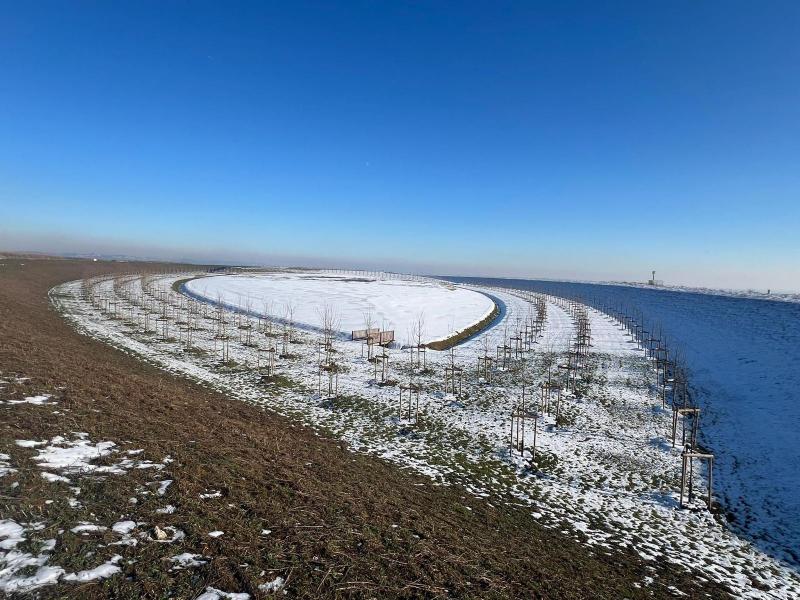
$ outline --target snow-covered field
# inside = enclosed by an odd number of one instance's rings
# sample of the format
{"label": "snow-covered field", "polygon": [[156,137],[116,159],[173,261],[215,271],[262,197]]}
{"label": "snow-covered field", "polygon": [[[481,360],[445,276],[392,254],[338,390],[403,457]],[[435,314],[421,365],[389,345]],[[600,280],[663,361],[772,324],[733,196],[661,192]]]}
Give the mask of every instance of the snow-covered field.
{"label": "snow-covered field", "polygon": [[[539,521],[602,551],[616,547],[632,548],[646,560],[666,561],[692,571],[697,579],[726,583],[739,598],[796,598],[800,593],[800,579],[795,566],[778,561],[734,534],[722,517],[705,511],[678,509],[679,452],[668,442],[672,411],[662,409],[656,393],[654,367],[615,320],[595,310],[589,310],[592,341],[587,367],[581,372],[580,393],[566,395],[559,419],[550,411],[536,417],[536,461],[530,454],[534,431],[532,418],[526,430],[524,455],[508,450],[512,407],[521,400],[523,380],[536,397],[550,365],[564,362],[576,325],[564,304],[548,296],[545,326],[534,347],[504,368],[494,367],[490,384],[477,375],[477,358],[506,341],[531,314],[531,298],[509,290],[479,289],[497,298],[504,306],[503,318],[489,330],[448,352],[427,352],[427,369],[412,368],[408,350],[389,348],[390,383],[381,386],[360,342],[335,341],[335,357],[339,366],[338,393],[335,398],[320,390],[318,332],[299,331],[290,353],[276,364],[280,382],[261,384],[256,361],[275,338],[258,330],[251,345],[243,344],[243,333],[258,327],[254,319],[230,313],[226,318],[231,362],[220,364],[219,326],[213,308],[198,307],[191,353],[177,337],[189,306],[186,300],[169,291],[174,283],[193,274],[179,274],[145,281],[149,297],[139,277],[93,282],[93,296],[119,299],[115,315],[88,300],[83,283],[71,282],[55,289],[51,300],[78,329],[171,372],[198,380],[236,398],[273,410],[345,440],[354,451],[369,452],[425,474],[441,484],[458,484],[491,502],[511,501],[527,507]],[[399,385],[413,382],[420,386],[418,421],[399,411]],[[143,328],[145,310],[156,316],[165,305],[174,321],[166,340]],[[453,360],[464,369],[463,391],[458,395],[445,392],[444,369]],[[639,584],[644,588],[660,586],[656,570]],[[695,484],[701,489],[704,474],[698,472]]]}
{"label": "snow-covered field", "polygon": [[[607,281],[552,279],[515,279],[506,281],[529,282],[586,286],[628,287],[652,291],[677,292],[691,294],[697,294],[735,298],[764,300],[785,302],[800,303],[800,293],[789,291],[757,289],[714,288],[663,283],[655,285],[639,281]],[[457,277],[443,277],[448,280],[457,280]]]}
{"label": "snow-covered field", "polygon": [[294,321],[308,328],[321,328],[321,314],[326,305],[334,310],[338,321],[337,329],[344,334],[366,328],[364,315],[370,315],[372,327],[395,331],[395,339],[405,341],[414,337],[411,333],[420,317],[424,319],[425,336],[423,343],[445,339],[473,325],[491,314],[495,303],[487,296],[478,292],[431,280],[387,279],[322,272],[302,272],[225,275],[200,278],[187,282],[186,289],[196,297],[212,302],[220,302],[252,313],[286,319],[288,306],[292,308]]}
{"label": "snow-covered field", "polygon": [[772,554],[800,563],[800,447],[797,443],[797,432],[800,427],[800,404],[797,400],[800,387],[800,303],[714,294],[679,292],[657,288],[538,281],[484,280],[485,284],[509,285],[567,296],[586,298],[610,306],[622,307],[665,332],[670,346],[677,349],[687,366],[694,395],[702,411],[700,434],[703,445],[715,453],[716,478],[715,491],[726,510],[732,515],[733,527]]}

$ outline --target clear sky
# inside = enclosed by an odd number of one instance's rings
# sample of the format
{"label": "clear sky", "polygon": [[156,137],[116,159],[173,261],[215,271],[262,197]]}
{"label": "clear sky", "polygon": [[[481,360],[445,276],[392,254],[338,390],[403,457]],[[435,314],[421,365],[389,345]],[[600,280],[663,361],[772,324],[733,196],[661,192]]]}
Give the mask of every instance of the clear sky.
{"label": "clear sky", "polygon": [[5,2],[0,5],[0,249],[133,253],[144,256],[377,267],[440,273],[631,280],[647,278],[651,269],[670,283],[800,290],[800,2],[689,2],[279,2]]}

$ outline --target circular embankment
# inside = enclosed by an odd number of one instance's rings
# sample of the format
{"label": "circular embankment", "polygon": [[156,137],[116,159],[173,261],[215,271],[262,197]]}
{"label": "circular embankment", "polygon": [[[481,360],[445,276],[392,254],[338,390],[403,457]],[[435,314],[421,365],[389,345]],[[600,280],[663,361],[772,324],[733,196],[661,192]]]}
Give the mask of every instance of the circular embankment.
{"label": "circular embankment", "polygon": [[367,325],[385,330],[393,330],[397,341],[415,341],[421,321],[423,344],[434,350],[445,350],[472,337],[493,323],[502,310],[497,302],[487,294],[434,280],[385,279],[324,272],[295,271],[285,272],[226,274],[175,281],[175,289],[198,300],[223,304],[229,308],[279,320],[291,319],[297,326],[312,330],[320,329],[324,310],[329,309],[336,315],[337,325],[335,329],[346,335],[355,330],[365,329]]}

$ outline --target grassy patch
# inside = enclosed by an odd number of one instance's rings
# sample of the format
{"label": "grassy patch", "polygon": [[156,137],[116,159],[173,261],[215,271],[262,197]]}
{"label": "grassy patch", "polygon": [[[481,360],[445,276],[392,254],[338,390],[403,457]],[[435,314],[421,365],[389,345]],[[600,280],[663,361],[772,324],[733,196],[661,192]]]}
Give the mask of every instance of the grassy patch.
{"label": "grassy patch", "polygon": [[458,344],[474,335],[484,329],[494,321],[500,313],[500,309],[496,302],[493,311],[483,319],[466,329],[444,340],[437,341],[426,344],[426,347],[438,351],[446,350]]}
{"label": "grassy patch", "polygon": [[[289,597],[620,598],[671,597],[666,589],[641,590],[634,585],[656,569],[660,582],[675,585],[695,597],[722,597],[724,590],[664,564],[645,563],[633,550],[617,549],[601,555],[557,530],[543,526],[509,494],[481,500],[462,487],[471,485],[469,469],[497,479],[497,490],[514,483],[514,466],[493,457],[429,418],[404,437],[413,452],[414,435],[427,435],[426,428],[440,432],[443,466],[455,455],[466,469],[452,474],[451,487],[432,485],[430,479],[398,468],[378,458],[350,452],[343,442],[257,407],[168,374],[94,340],[78,335],[49,308],[45,292],[57,283],[109,270],[153,269],[153,265],[77,261],[40,262],[15,269],[10,262],[0,273],[0,312],[14,316],[0,321],[0,371],[32,377],[24,395],[62,388],[69,399],[56,406],[14,408],[3,413],[6,426],[0,429],[0,451],[19,456],[14,439],[45,439],[84,430],[93,441],[112,440],[119,446],[119,456],[128,449],[144,449],[139,457],[158,461],[169,455],[174,459],[161,473],[135,469],[122,476],[76,478],[83,506],[74,509],[65,503],[64,485],[43,482],[34,464],[15,462],[18,488],[5,492],[0,507],[4,518],[45,522],[41,537],[57,539],[53,563],[75,569],[96,567],[115,553],[122,554],[121,573],[103,581],[55,586],[36,591],[41,598],[197,598],[209,586],[262,598],[258,585],[279,576],[286,578]],[[108,532],[83,537],[69,532],[81,519],[108,526],[124,518],[143,523],[138,531],[149,532],[156,526],[180,528],[187,536],[177,544],[160,544],[141,538],[137,547],[103,546],[119,539]],[[362,398],[344,397],[342,410],[385,420],[381,408]],[[183,552],[202,553],[208,563],[192,569],[172,570],[170,557]],[[175,480],[162,497],[149,482],[167,478]],[[177,507],[174,515],[156,512],[168,503]],[[207,536],[213,529],[226,532],[220,539]],[[220,497],[200,497],[214,490]]]}

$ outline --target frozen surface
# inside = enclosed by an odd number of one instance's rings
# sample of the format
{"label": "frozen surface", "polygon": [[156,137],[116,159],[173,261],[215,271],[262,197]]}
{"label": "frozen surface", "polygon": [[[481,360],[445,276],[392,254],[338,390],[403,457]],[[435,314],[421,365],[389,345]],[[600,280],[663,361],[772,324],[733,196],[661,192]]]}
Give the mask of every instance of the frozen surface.
{"label": "frozen surface", "polygon": [[120,572],[121,568],[117,564],[123,557],[119,555],[114,555],[110,560],[94,568],[73,573],[68,574],[64,576],[64,581],[87,582],[110,577],[115,574]]}
{"label": "frozen surface", "polygon": [[488,279],[484,280],[463,279],[488,285],[500,284],[583,298],[642,314],[648,326],[661,327],[672,345],[677,346],[688,364],[695,395],[702,408],[701,435],[704,444],[715,453],[715,489],[723,505],[735,518],[734,527],[767,549],[800,562],[800,449],[797,433],[800,429],[800,305],[786,297],[781,300],[725,295],[627,286],[537,281]]}
{"label": "frozen surface", "polygon": [[[531,301],[525,294],[484,286],[479,289],[502,302],[503,315],[492,327],[449,352],[428,352],[426,369],[411,369],[408,349],[389,348],[392,384],[378,384],[375,366],[366,359],[358,342],[336,341],[336,361],[341,367],[338,396],[320,390],[317,345],[320,335],[312,329],[299,333],[292,356],[278,361],[277,372],[290,383],[279,387],[261,382],[256,363],[258,351],[273,342],[264,330],[249,347],[235,334],[229,346],[233,367],[220,363],[214,309],[200,312],[190,354],[179,340],[142,332],[141,305],[131,305],[124,319],[115,319],[81,296],[81,281],[57,287],[52,301],[82,331],[175,374],[190,377],[233,397],[273,410],[344,440],[353,451],[370,453],[426,475],[439,484],[456,484],[492,503],[498,498],[528,507],[541,524],[603,551],[609,547],[632,548],[646,561],[667,562],[692,571],[695,577],[727,584],[737,598],[798,598],[800,583],[795,562],[782,562],[730,529],[723,514],[715,516],[704,510],[678,510],[677,488],[680,475],[680,452],[668,442],[672,413],[663,409],[654,388],[654,365],[633,344],[618,322],[595,310],[589,310],[593,343],[579,394],[566,394],[561,421],[550,412],[539,413],[536,463],[530,453],[532,426],[525,430],[526,452],[509,452],[508,432],[511,408],[520,402],[522,380],[538,395],[538,386],[548,379],[548,365],[563,363],[576,327],[564,302],[549,297],[544,328],[532,349],[506,367],[495,364],[491,384],[476,376],[477,357],[494,351],[531,313]],[[418,420],[398,412],[398,382],[408,382],[410,377],[421,386]],[[97,281],[98,293],[117,296],[125,306],[142,293],[141,280],[135,278],[116,286],[110,281]],[[442,373],[451,360],[464,367],[464,391],[457,396],[444,388]],[[175,281],[191,274],[163,276],[148,284],[168,293]],[[237,330],[247,318],[229,313],[227,322]],[[659,586],[655,571],[641,582],[643,586]],[[174,296],[170,305],[186,311],[186,301]],[[702,488],[705,473],[699,470],[692,481]],[[207,489],[202,496],[211,499],[218,490]]]}
{"label": "frozen surface", "polygon": [[14,547],[20,542],[24,540],[24,536],[25,528],[12,520],[0,520],[0,549],[10,549]]}
{"label": "frozen surface", "polygon": [[0,477],[16,472],[16,469],[12,468],[9,463],[10,457],[8,454],[0,453]]}
{"label": "frozen surface", "polygon": [[213,587],[207,587],[206,592],[199,596],[196,600],[248,600],[251,596],[246,593],[240,593],[226,592]]}
{"label": "frozen surface", "polygon": [[70,480],[68,478],[55,474],[48,472],[42,472],[41,474],[42,478],[48,481],[53,482],[59,482],[70,483]]}
{"label": "frozen surface", "polygon": [[494,303],[489,297],[478,292],[427,280],[419,281],[357,277],[319,272],[282,273],[271,274],[226,275],[200,278],[187,283],[186,287],[192,293],[212,301],[218,301],[260,314],[268,313],[284,319],[287,304],[295,306],[294,320],[309,327],[321,327],[320,312],[326,304],[337,312],[339,319],[338,330],[346,334],[365,327],[364,314],[371,313],[374,327],[395,331],[395,339],[405,342],[420,314],[424,315],[424,343],[446,338],[480,321],[494,310]]}
{"label": "frozen surface", "polygon": [[56,402],[47,402],[52,397],[48,394],[27,397],[21,400],[9,400],[5,402],[8,404],[21,404],[44,405],[53,404]]}
{"label": "frozen surface", "polygon": [[117,533],[122,534],[127,534],[131,532],[136,526],[135,522],[131,520],[124,520],[116,523],[112,526],[112,530]]}
{"label": "frozen surface", "polygon": [[642,282],[584,282],[590,284],[632,287],[656,291],[664,291],[732,297],[738,298],[800,303],[800,293],[794,292],[771,291],[769,290],[710,288],[694,286],[662,285],[654,287]]}
{"label": "frozen surface", "polygon": [[281,589],[284,585],[285,581],[283,577],[278,576],[273,580],[265,583],[258,586],[260,591],[267,593],[272,593],[276,592]]}
{"label": "frozen surface", "polygon": [[186,552],[181,554],[171,557],[171,561],[175,563],[177,567],[185,568],[202,566],[208,561],[202,560],[203,556],[199,554]]}
{"label": "frozen surface", "polygon": [[60,470],[65,473],[97,471],[102,472],[121,472],[119,468],[107,466],[97,466],[92,462],[111,453],[116,445],[112,442],[102,442],[95,444],[82,438],[71,441],[61,439],[51,440],[52,444],[40,450],[38,454],[34,459],[44,469]]}

